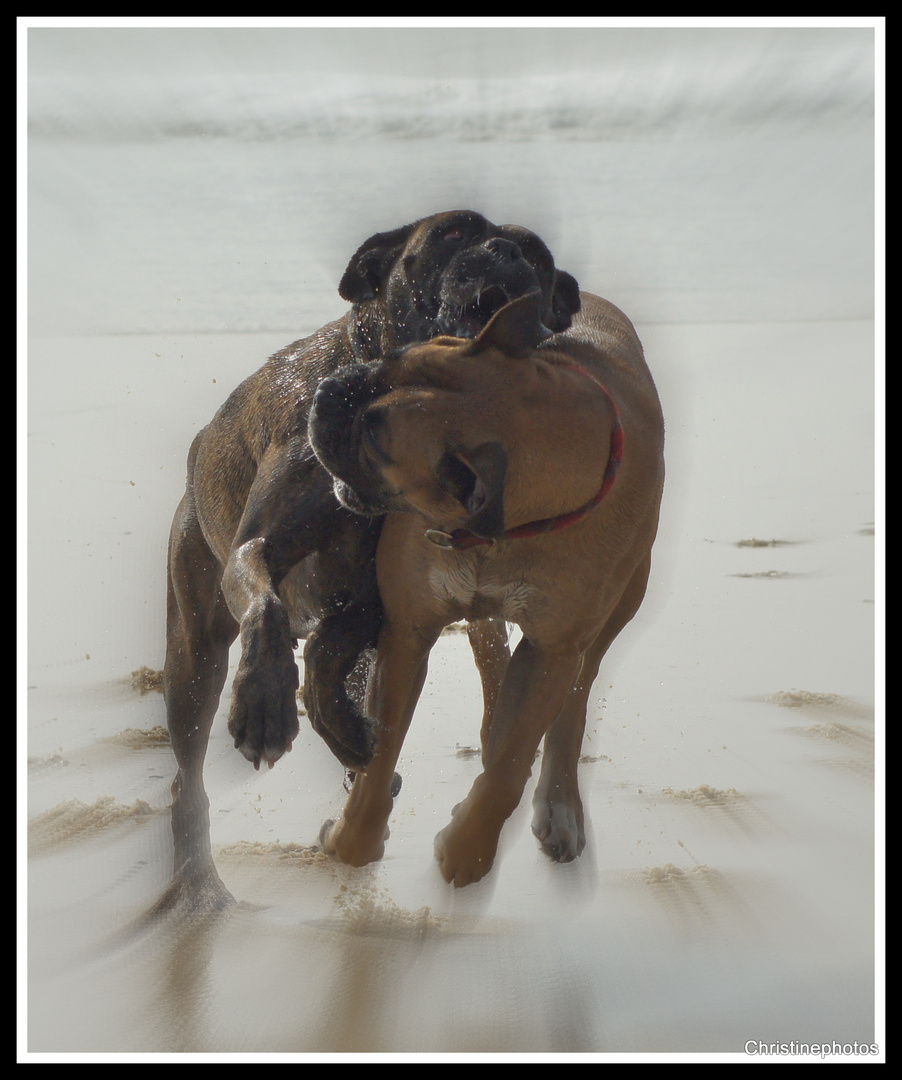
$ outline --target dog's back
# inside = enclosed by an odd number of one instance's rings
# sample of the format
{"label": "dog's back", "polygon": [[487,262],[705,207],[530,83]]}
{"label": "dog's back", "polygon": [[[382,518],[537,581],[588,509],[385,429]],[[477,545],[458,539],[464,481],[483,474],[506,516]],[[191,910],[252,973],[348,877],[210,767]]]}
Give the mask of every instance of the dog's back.
{"label": "dog's back", "polygon": [[581,292],[582,308],[575,316],[571,328],[564,334],[556,335],[540,346],[540,351],[555,350],[576,357],[583,354],[583,349],[589,349],[587,360],[601,364],[611,392],[621,395],[624,402],[644,410],[648,425],[659,427],[663,438],[663,420],[660,403],[653,379],[645,361],[643,347],[632,322],[622,311],[609,301],[595,295]]}

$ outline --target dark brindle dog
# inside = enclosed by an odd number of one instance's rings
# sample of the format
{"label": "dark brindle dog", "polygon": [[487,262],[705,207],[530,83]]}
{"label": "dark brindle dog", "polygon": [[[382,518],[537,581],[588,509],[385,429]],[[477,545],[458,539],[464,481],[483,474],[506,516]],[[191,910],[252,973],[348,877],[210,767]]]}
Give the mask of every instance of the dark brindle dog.
{"label": "dark brindle dog", "polygon": [[[241,633],[241,658],[234,681],[228,726],[237,747],[254,765],[276,763],[298,733],[296,639],[305,638],[305,703],[312,724],[344,765],[365,771],[375,747],[374,730],[348,692],[361,656],[375,644],[383,616],[373,561],[382,521],[348,512],[334,497],[332,478],[312,454],[307,435],[309,406],[320,380],[348,364],[377,361],[406,345],[444,334],[472,338],[508,300],[540,290],[543,323],[553,333],[567,329],[580,304],[577,284],[569,274],[556,269],[549,249],[534,233],[517,226],[496,226],[475,212],[443,213],[371,238],[356,251],[340,283],[339,294],[354,306],[344,317],[280,351],[237,389],[190,447],[186,492],[174,518],[169,549],[167,640],[164,680],[169,729],[178,767],[173,789],[174,878],[164,903],[182,897],[213,902],[229,899],[210,858],[208,803],[201,776],[208,737],[226,677],[230,644]],[[471,635],[490,710],[508,652],[500,623],[475,623]]]}

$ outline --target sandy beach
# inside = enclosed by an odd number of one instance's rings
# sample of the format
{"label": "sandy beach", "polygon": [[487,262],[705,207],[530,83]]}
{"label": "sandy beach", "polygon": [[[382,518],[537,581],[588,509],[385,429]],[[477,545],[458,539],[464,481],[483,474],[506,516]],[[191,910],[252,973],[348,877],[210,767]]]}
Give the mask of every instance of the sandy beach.
{"label": "sandy beach", "polygon": [[[873,128],[852,116],[800,137],[759,126],[757,139],[711,135],[629,142],[531,135],[505,144],[439,138],[352,140],[310,132],[287,140],[91,140],[72,133],[32,135],[29,181],[28,500],[27,690],[20,694],[21,885],[20,1055],[30,1060],[342,1060],[561,1055],[563,1060],[790,1060],[789,1045],[828,1046],[830,1056],[883,1060],[882,963],[874,810],[882,805],[882,707],[875,695],[875,619],[883,608],[874,574],[882,548],[875,476],[875,335],[873,284]],[[479,683],[464,633],[452,627],[439,641],[399,767],[403,780],[384,861],[358,871],[332,862],[315,848],[321,822],[341,809],[343,770],[303,719],[292,754],[259,773],[234,750],[226,728],[228,683],[205,763],[216,866],[239,904],[220,919],[140,923],[170,874],[169,797],[174,768],[157,676],[163,662],[166,540],[191,440],[235,386],[275,350],[344,312],[334,287],[353,248],[371,232],[460,204],[537,229],[584,288],[608,296],[636,321],[667,420],[667,482],[647,601],[608,654],[592,696],[581,773],[589,842],[579,861],[552,865],[529,832],[531,785],[506,830],[490,877],[461,891],[445,885],[432,858],[432,841],[478,773]],[[32,59],[37,99],[45,109],[56,41]],[[373,178],[362,192],[348,166],[363,155]]]}

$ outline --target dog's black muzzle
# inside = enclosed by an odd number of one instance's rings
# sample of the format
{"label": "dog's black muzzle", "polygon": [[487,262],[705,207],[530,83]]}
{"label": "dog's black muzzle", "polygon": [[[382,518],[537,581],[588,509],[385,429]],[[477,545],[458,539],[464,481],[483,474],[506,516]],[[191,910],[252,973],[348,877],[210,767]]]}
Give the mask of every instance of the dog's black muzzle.
{"label": "dog's black muzzle", "polygon": [[466,249],[455,259],[444,276],[440,291],[440,305],[437,321],[441,333],[468,338],[477,336],[495,313],[512,300],[543,288],[535,269],[524,256],[519,246],[514,242],[502,237],[493,237],[480,246]]}
{"label": "dog's black muzzle", "polygon": [[314,396],[308,422],[309,439],[318,459],[331,473],[340,475],[347,471],[355,454],[351,436],[353,421],[363,407],[378,396],[372,365],[361,365],[342,370],[320,383]]}

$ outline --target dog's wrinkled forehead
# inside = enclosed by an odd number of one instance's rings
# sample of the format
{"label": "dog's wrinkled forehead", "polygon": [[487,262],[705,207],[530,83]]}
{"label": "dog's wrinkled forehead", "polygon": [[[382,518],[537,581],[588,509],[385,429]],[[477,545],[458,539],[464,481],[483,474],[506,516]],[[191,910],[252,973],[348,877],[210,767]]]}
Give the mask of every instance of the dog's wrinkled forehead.
{"label": "dog's wrinkled forehead", "polygon": [[450,252],[457,246],[479,243],[495,233],[498,228],[481,215],[473,211],[462,210],[443,213],[430,218],[424,219],[415,226],[405,248],[405,257],[409,263],[421,253],[433,252],[447,244]]}
{"label": "dog's wrinkled forehead", "polygon": [[443,213],[417,223],[406,246],[406,259],[411,263],[421,252],[432,251],[447,244],[449,255],[455,246],[463,248],[480,244],[495,238],[507,240],[517,246],[530,263],[544,270],[553,269],[554,261],[550,250],[540,238],[530,230],[518,225],[496,225],[477,212],[464,210]]}

